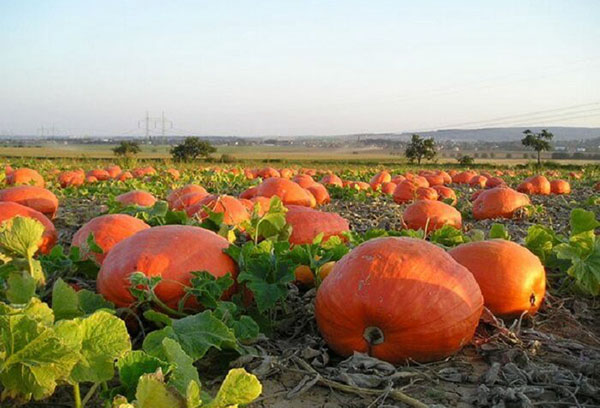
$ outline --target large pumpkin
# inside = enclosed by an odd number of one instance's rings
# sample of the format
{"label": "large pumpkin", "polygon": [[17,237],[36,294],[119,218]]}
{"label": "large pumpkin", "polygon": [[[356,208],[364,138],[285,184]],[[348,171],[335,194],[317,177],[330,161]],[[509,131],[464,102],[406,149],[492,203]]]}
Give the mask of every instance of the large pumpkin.
{"label": "large pumpkin", "polygon": [[264,196],[269,198],[273,196],[277,196],[280,197],[284,205],[300,205],[309,207],[312,205],[314,198],[309,192],[296,183],[290,180],[279,178],[270,178],[263,181],[257,188],[257,196]]}
{"label": "large pumpkin", "polygon": [[58,179],[59,183],[62,188],[75,187],[83,185],[85,180],[85,174],[81,171],[66,171],[58,174]]}
{"label": "large pumpkin", "polygon": [[0,202],[0,224],[16,216],[21,216],[35,219],[41,223],[44,227],[44,231],[42,237],[42,241],[40,244],[40,252],[44,254],[49,253],[56,242],[58,237],[57,232],[52,222],[43,214],[33,209],[14,202],[10,202]]}
{"label": "large pumpkin", "polygon": [[93,177],[98,181],[105,181],[110,179],[111,177],[110,173],[106,170],[102,169],[95,169],[91,170],[86,173],[86,177]]}
{"label": "large pumpkin", "polygon": [[478,220],[484,219],[501,218],[512,218],[515,212],[522,207],[530,205],[530,200],[528,196],[509,188],[498,187],[488,190],[481,190],[474,202],[472,210],[474,218]]}
{"label": "large pumpkin", "polygon": [[391,182],[392,177],[388,171],[383,170],[372,177],[369,184],[373,190],[377,190],[383,183]]}
{"label": "large pumpkin", "polygon": [[193,271],[206,271],[218,278],[230,272],[235,280],[237,273],[237,267],[234,261],[222,251],[230,245],[226,239],[206,229],[192,226],[169,225],[151,228],[140,232],[120,242],[113,247],[104,261],[97,278],[97,289],[105,298],[120,307],[130,306],[135,300],[129,291],[131,285],[128,279],[133,272],[138,271],[148,276],[159,276],[163,279],[154,290],[158,298],[170,307],[176,308],[178,302],[185,294],[184,286],[189,286]]}
{"label": "large pumpkin", "polygon": [[316,183],[315,181],[310,175],[306,174],[300,174],[295,176],[292,180],[294,182],[298,184],[303,188],[307,188],[312,185]]}
{"label": "large pumpkin", "polygon": [[141,190],[134,190],[117,196],[116,195],[115,200],[121,204],[126,206],[131,205],[135,205],[145,207],[150,207],[154,205],[157,200],[151,193]]}
{"label": "large pumpkin", "polygon": [[550,183],[546,177],[542,175],[537,175],[526,179],[517,187],[517,191],[528,194],[543,195],[548,195],[551,191],[551,187]]}
{"label": "large pumpkin", "polygon": [[[88,258],[91,254],[98,264],[102,264],[105,258],[114,245],[140,231],[151,227],[141,220],[126,214],[110,214],[94,218],[85,224],[77,231],[73,237],[71,245],[80,248],[80,252],[83,258]],[[95,253],[90,251],[87,242],[88,238],[92,233],[95,243],[102,249],[102,253]]]}
{"label": "large pumpkin", "polygon": [[331,199],[328,191],[324,185],[316,182],[306,188],[315,198],[317,205],[322,205],[331,202]]}
{"label": "large pumpkin", "polygon": [[401,363],[409,359],[424,362],[442,359],[458,351],[471,340],[483,309],[483,299],[479,288],[472,274],[465,268],[456,262],[442,249],[421,239],[389,237],[370,240],[362,244],[338,261],[329,276],[324,280],[317,293],[315,311],[318,327],[325,340],[334,351],[343,356],[348,356],[358,351],[392,363]]}
{"label": "large pumpkin", "polygon": [[172,208],[176,200],[181,197],[188,194],[193,193],[202,193],[205,197],[208,193],[205,188],[199,185],[190,184],[173,191],[167,196],[167,201],[170,208]]}
{"label": "large pumpkin", "polygon": [[472,178],[476,176],[477,174],[476,172],[469,170],[468,170],[456,174],[452,176],[452,182],[456,184],[469,184]]}
{"label": "large pumpkin", "polygon": [[0,191],[0,201],[9,201],[18,203],[38,211],[47,216],[48,218],[53,219],[57,211],[59,203],[57,197],[50,191],[42,187],[30,186],[17,186],[1,190]]}
{"label": "large pumpkin", "polygon": [[445,225],[449,225],[457,229],[462,229],[462,217],[460,212],[453,207],[440,201],[424,200],[418,200],[410,205],[404,210],[403,217],[404,222],[409,229],[417,230],[421,229],[427,233],[441,228]]}
{"label": "large pumpkin", "polygon": [[460,245],[448,252],[459,263],[464,266],[473,274],[481,289],[486,307],[493,313],[501,317],[517,317],[524,312],[534,315],[540,306],[545,294],[546,277],[545,270],[538,257],[525,248],[513,242],[499,239],[475,242]]}
{"label": "large pumpkin", "polygon": [[45,182],[42,176],[35,170],[27,168],[20,168],[6,174],[6,183],[9,185],[31,185],[39,187],[45,187]]}
{"label": "large pumpkin", "polygon": [[317,236],[323,232],[325,241],[332,236],[341,236],[344,232],[349,231],[349,223],[342,217],[334,213],[324,212],[300,206],[288,206],[288,211],[286,214],[286,220],[288,224],[292,226],[292,232],[289,241],[293,244],[303,244],[312,243]]}

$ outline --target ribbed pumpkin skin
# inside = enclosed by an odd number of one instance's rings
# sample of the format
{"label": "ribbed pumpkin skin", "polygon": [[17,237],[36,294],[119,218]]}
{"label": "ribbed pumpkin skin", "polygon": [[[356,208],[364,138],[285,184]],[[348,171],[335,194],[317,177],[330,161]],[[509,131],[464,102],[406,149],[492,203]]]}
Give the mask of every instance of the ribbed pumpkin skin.
{"label": "ribbed pumpkin skin", "polygon": [[280,197],[284,205],[300,205],[310,207],[313,203],[314,197],[306,190],[296,183],[290,180],[279,178],[270,178],[263,181],[257,188],[257,196],[264,196],[269,198],[275,195]]}
{"label": "ribbed pumpkin skin", "polygon": [[136,205],[144,207],[150,207],[154,205],[157,201],[155,197],[150,193],[145,191],[139,190],[135,190],[116,196],[115,200],[125,206],[130,205]]}
{"label": "ribbed pumpkin skin", "polygon": [[213,195],[209,195],[204,198],[193,205],[185,209],[187,215],[191,217],[196,215],[203,219],[209,215],[204,210],[205,206],[215,213],[223,213],[224,217],[223,222],[228,225],[237,225],[245,221],[250,219],[250,215],[244,204],[234,197],[226,195],[219,196]]}
{"label": "ribbed pumpkin skin", "polygon": [[31,185],[39,187],[45,187],[45,182],[42,176],[35,170],[27,168],[20,168],[6,174],[6,183],[9,185]]}
{"label": "ribbed pumpkin skin", "polygon": [[59,203],[57,197],[50,191],[44,188],[33,186],[17,186],[1,190],[0,191],[0,201],[8,201],[15,202],[40,212],[48,217],[48,218],[53,219],[57,211]]}
{"label": "ribbed pumpkin skin", "polygon": [[101,265],[112,248],[119,242],[141,231],[151,227],[141,220],[125,214],[110,214],[94,218],[85,224],[74,234],[71,245],[81,249],[81,254],[84,258],[88,258],[90,254],[87,242],[89,235],[93,234],[96,244],[103,250],[103,254],[91,253],[97,263]]}
{"label": "ribbed pumpkin skin", "polygon": [[371,179],[369,183],[372,189],[376,190],[384,183],[390,182],[392,178],[389,172],[384,170],[374,175]]}
{"label": "ribbed pumpkin skin", "polygon": [[167,201],[170,208],[172,208],[176,200],[181,197],[188,194],[193,193],[203,193],[205,196],[209,194],[204,187],[198,185],[190,184],[173,191],[167,196]]}
{"label": "ribbed pumpkin skin", "polygon": [[457,202],[457,197],[455,191],[451,188],[441,185],[437,185],[432,187],[438,194],[438,199],[439,201],[443,201],[447,199],[451,200],[451,205],[455,205]]}
{"label": "ribbed pumpkin skin", "polygon": [[[471,340],[482,312],[483,298],[474,277],[440,248],[425,241],[409,238],[390,237],[370,240],[362,244],[338,261],[330,275],[324,280],[317,293],[315,311],[318,327],[325,340],[334,351],[343,356],[349,356],[356,350],[393,363],[401,363],[409,359],[424,362],[442,359],[458,351]],[[384,338],[382,343],[370,345],[363,335],[368,327],[380,328]]]}
{"label": "ribbed pumpkin skin", "polygon": [[207,271],[218,278],[230,272],[234,280],[237,275],[236,263],[222,251],[229,246],[229,242],[213,232],[199,227],[175,225],[167,225],[144,230],[120,242],[114,246],[104,261],[97,278],[97,289],[105,298],[120,307],[130,306],[135,300],[129,291],[130,283],[127,277],[136,270],[148,276],[162,276],[163,280],[157,287],[155,292],[161,300],[171,307],[177,308],[177,303],[184,295],[184,289],[182,285],[189,286],[192,271]]}
{"label": "ribbed pumpkin skin", "polygon": [[407,227],[414,230],[423,230],[427,229],[426,233],[442,228],[445,225],[449,225],[457,229],[462,229],[462,217],[460,212],[453,207],[440,201],[424,200],[418,200],[405,209],[403,215],[403,219]]}
{"label": "ribbed pumpkin skin", "polygon": [[39,249],[41,253],[48,254],[57,241],[58,235],[53,223],[43,214],[33,209],[14,202],[6,202],[0,202],[0,224],[16,216],[30,217],[37,220],[44,225],[44,231]]}
{"label": "ribbed pumpkin skin", "polygon": [[333,236],[341,236],[342,232],[349,231],[349,224],[347,220],[335,213],[324,212],[300,206],[288,206],[288,211],[286,214],[286,222],[293,227],[289,242],[293,244],[301,244],[312,243],[313,239],[321,233],[324,233],[324,241]]}
{"label": "ribbed pumpkin skin", "polygon": [[324,185],[315,182],[315,183],[306,188],[315,198],[316,202],[318,206],[331,202],[331,199],[327,189]]}
{"label": "ribbed pumpkin skin", "polygon": [[512,218],[515,211],[524,206],[530,205],[530,200],[528,196],[509,188],[499,187],[483,191],[479,193],[473,204],[472,212],[475,219],[479,220],[483,219],[502,218]]}
{"label": "ribbed pumpkin skin", "polygon": [[517,191],[525,193],[539,195],[548,195],[551,191],[551,187],[550,183],[546,177],[542,175],[536,175],[538,176],[533,176],[526,179],[517,187]]}
{"label": "ribbed pumpkin skin", "polygon": [[540,306],[545,294],[546,279],[545,270],[538,257],[524,247],[510,241],[497,239],[493,240],[475,242],[459,245],[448,253],[458,262],[465,267],[473,274],[481,289],[486,307],[494,314],[501,317],[518,317],[525,311],[532,315],[536,313]]}
{"label": "ribbed pumpkin skin", "polygon": [[452,182],[456,184],[466,184],[470,183],[471,179],[477,175],[477,173],[473,171],[468,170],[456,174],[452,176]]}
{"label": "ribbed pumpkin skin", "polygon": [[316,183],[315,181],[310,175],[306,174],[299,174],[292,178],[292,181],[296,183],[305,189],[312,185]]}

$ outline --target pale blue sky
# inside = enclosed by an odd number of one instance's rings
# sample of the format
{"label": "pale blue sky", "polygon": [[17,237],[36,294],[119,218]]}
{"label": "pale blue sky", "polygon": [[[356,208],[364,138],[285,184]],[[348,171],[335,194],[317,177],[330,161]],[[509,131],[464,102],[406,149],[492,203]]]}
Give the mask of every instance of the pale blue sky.
{"label": "pale blue sky", "polygon": [[[33,133],[43,124],[71,134],[138,134],[137,121],[147,111],[158,116],[163,109],[179,131],[218,135],[292,135],[423,130],[458,125],[553,125],[600,126],[600,104],[586,105],[600,101],[600,0],[545,0],[333,1],[227,1],[82,1],[59,1],[0,0],[0,132]],[[535,116],[511,116],[570,107]]]}

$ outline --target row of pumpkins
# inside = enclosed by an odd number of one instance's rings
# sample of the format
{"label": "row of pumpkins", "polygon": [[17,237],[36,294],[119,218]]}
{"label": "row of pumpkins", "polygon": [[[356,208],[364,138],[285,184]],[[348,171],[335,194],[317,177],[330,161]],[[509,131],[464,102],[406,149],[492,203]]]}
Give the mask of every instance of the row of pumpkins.
{"label": "row of pumpkins", "polygon": [[[443,358],[454,353],[471,340],[485,305],[497,316],[511,318],[525,313],[534,314],[540,306],[545,294],[545,270],[538,258],[521,245],[502,240],[492,240],[461,245],[448,252],[423,240],[408,238],[381,238],[369,241],[357,247],[336,264],[318,289],[315,307],[316,320],[323,337],[333,350],[342,355],[350,355],[354,351],[366,352],[378,358],[396,363],[411,359],[424,362]],[[191,271],[206,270],[216,276],[232,273],[237,276],[237,264],[222,251],[230,245],[227,240],[203,228],[191,226],[163,226],[151,228],[142,221],[124,214],[112,214],[93,218],[73,236],[72,245],[80,247],[84,255],[92,256],[101,267],[97,280],[97,289],[105,297],[119,306],[129,306],[134,300],[129,290],[128,275],[137,270],[151,276],[163,276],[163,281],[156,290],[156,295],[167,305],[175,307],[184,294],[183,287],[189,283]],[[242,193],[239,197],[211,195],[200,185],[189,185],[173,191],[166,197],[170,207],[198,217],[204,217],[204,206],[225,214],[225,223],[237,224],[247,219],[255,203],[268,205],[269,197],[278,196],[289,209],[286,217],[293,230],[290,240],[292,244],[308,243],[321,232],[326,238],[349,230],[348,222],[338,215],[313,209],[329,200],[325,184],[345,184],[336,176],[328,173],[317,184],[309,174],[296,175],[292,180],[274,175]],[[418,175],[407,174],[393,178],[385,171],[372,178],[369,188],[382,189],[385,183],[396,183],[392,193],[396,201],[405,203],[404,188],[413,188],[412,203],[405,210],[405,222],[411,228],[438,228],[447,223],[461,229],[460,213],[451,206],[431,197],[421,197],[418,192],[423,188],[443,191],[444,184],[459,183],[467,179],[466,173],[424,172]],[[56,240],[56,232],[50,220],[55,216],[59,200],[44,187],[16,186],[0,191],[0,222],[18,215],[37,218],[46,228],[41,252],[48,252]],[[500,184],[479,193],[473,207],[482,206],[481,211],[497,211],[497,216],[510,217],[517,207],[529,204],[529,197]],[[132,191],[116,198],[124,204],[152,205],[156,199],[145,191]],[[103,254],[88,253],[87,238],[92,233]],[[533,186],[543,185],[541,176],[525,181]],[[31,197],[43,191],[44,198],[39,200]],[[468,183],[475,177],[486,176],[481,174],[471,174]],[[324,194],[312,194],[310,187]],[[21,191],[27,198],[18,199]]]}

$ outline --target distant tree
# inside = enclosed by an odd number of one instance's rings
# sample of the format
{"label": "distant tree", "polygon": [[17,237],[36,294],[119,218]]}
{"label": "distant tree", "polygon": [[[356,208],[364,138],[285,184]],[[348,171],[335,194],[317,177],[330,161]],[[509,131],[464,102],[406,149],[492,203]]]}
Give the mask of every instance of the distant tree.
{"label": "distant tree", "polygon": [[175,161],[189,161],[194,160],[200,157],[208,157],[212,153],[216,152],[216,148],[212,146],[209,142],[203,141],[196,137],[187,137],[184,142],[171,148],[170,153]]}
{"label": "distant tree", "polygon": [[416,161],[420,166],[422,159],[430,160],[434,158],[437,154],[435,142],[433,138],[425,139],[421,138],[418,134],[413,134],[410,143],[407,148],[405,152],[405,156],[412,162]]}
{"label": "distant tree", "polygon": [[139,153],[140,153],[141,149],[138,143],[133,141],[122,141],[120,144],[112,149],[113,153],[117,156],[132,157]]}
{"label": "distant tree", "polygon": [[523,132],[525,136],[521,141],[524,146],[531,148],[537,152],[537,160],[538,166],[541,165],[541,152],[550,150],[551,146],[550,142],[553,138],[553,134],[544,129],[539,133],[534,133],[528,129]]}
{"label": "distant tree", "polygon": [[474,158],[468,155],[465,155],[457,158],[459,164],[467,166],[473,164],[475,160],[474,159]]}

